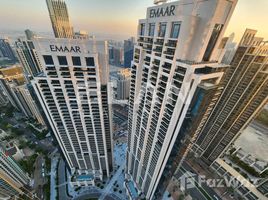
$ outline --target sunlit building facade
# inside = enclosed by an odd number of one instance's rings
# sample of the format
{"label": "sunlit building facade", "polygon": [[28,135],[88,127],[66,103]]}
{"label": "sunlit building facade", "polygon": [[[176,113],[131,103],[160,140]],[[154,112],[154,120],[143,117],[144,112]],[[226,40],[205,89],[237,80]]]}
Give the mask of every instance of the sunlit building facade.
{"label": "sunlit building facade", "polygon": [[247,127],[247,126],[268,102],[268,43],[263,41],[263,38],[256,37],[257,30],[247,29],[244,34],[240,42],[236,52],[228,70],[221,84],[224,88],[220,98],[208,119],[203,125],[199,131],[195,146],[193,150],[196,151],[199,156],[201,156],[203,161],[210,165],[220,156],[225,152],[229,146],[239,135],[242,130]]}
{"label": "sunlit building facade", "polygon": [[130,69],[123,69],[125,70],[121,70],[118,72],[117,89],[117,99],[120,100],[127,100],[129,97],[130,83],[130,79],[131,73]]}
{"label": "sunlit building facade", "polygon": [[[131,70],[131,80],[129,104],[128,145],[126,171],[126,187],[129,189],[132,181],[138,191],[148,199],[161,199],[166,180],[170,177],[170,169],[175,161],[180,164],[184,157],[185,147],[183,143],[187,136],[183,130],[187,125],[186,121],[191,115],[195,115],[200,109],[200,105],[205,105],[208,110],[212,105],[203,103],[208,99],[207,94],[217,99],[220,81],[227,66],[218,63],[222,50],[217,49],[236,4],[236,0],[231,1],[223,0],[195,1],[183,0],[168,3],[157,1],[160,5],[148,8],[146,19],[139,20],[138,40],[134,50],[134,58]],[[202,111],[205,116],[206,111]]]}
{"label": "sunlit building facade", "polygon": [[34,42],[43,69],[43,73],[36,77],[32,82],[36,93],[56,138],[67,163],[73,174],[91,176],[95,179],[103,179],[104,176],[109,177],[113,168],[112,121],[110,103],[110,90],[107,84],[109,79],[108,56],[108,46],[106,41],[99,41],[75,39],[36,39]]}
{"label": "sunlit building facade", "polygon": [[50,18],[55,37],[58,38],[73,38],[74,34],[73,28],[71,25],[68,12],[66,2],[65,4],[64,0],[46,0]]}
{"label": "sunlit building facade", "polygon": [[19,166],[14,160],[13,158],[6,153],[4,149],[0,146],[0,198],[2,199],[6,199],[13,198],[18,195],[24,193],[25,188],[29,185],[30,181],[30,179],[27,175]]}

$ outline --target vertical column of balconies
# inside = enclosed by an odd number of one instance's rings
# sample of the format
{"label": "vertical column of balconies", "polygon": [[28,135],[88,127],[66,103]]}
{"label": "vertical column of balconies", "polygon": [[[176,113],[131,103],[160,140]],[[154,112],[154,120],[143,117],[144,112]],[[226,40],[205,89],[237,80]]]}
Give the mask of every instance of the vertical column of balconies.
{"label": "vertical column of balconies", "polygon": [[[203,131],[208,131],[207,137],[202,137],[199,141],[201,144],[201,148],[205,148],[203,156],[208,159],[209,162],[213,162],[224,150],[235,137],[239,131],[252,117],[255,111],[259,109],[263,101],[265,101],[265,94],[267,97],[267,91],[263,90],[259,93],[258,93],[267,79],[267,75],[261,73],[262,67],[265,65],[267,56],[254,47],[246,47],[240,46],[231,64],[230,70],[227,75],[231,73],[231,75],[227,76],[224,82],[226,86],[225,90],[217,105],[218,112],[213,113],[212,117],[214,123],[209,126],[210,128],[206,127]],[[255,105],[251,103],[255,101]],[[267,81],[265,86],[267,88]]]}
{"label": "vertical column of balconies", "polygon": [[130,88],[129,101],[128,123],[128,141],[127,160],[127,171],[131,174],[132,174],[134,165],[133,148],[130,148],[133,146],[131,146],[133,141],[132,139],[134,136],[135,127],[132,126],[134,121],[134,110],[136,102],[135,94],[136,90],[135,90],[137,82],[136,80],[137,76],[137,66],[138,65],[140,61],[141,55],[140,49],[136,48],[135,47],[134,54],[134,63],[131,68]]}

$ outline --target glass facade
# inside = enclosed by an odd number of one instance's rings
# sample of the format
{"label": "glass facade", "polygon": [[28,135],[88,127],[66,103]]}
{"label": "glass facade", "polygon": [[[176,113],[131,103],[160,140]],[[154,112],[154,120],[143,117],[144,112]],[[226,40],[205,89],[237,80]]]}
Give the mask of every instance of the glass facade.
{"label": "glass facade", "polygon": [[145,24],[141,24],[140,27],[140,35],[142,35],[142,37],[145,33]]}
{"label": "glass facade", "polygon": [[181,26],[180,22],[173,22],[172,25],[171,33],[170,37],[173,38],[178,38],[180,30],[180,26]]}
{"label": "glass facade", "polygon": [[149,36],[153,37],[154,35],[155,28],[155,24],[154,23],[150,23],[152,24],[149,24]]}
{"label": "glass facade", "polygon": [[159,29],[158,36],[161,37],[165,37],[166,29],[167,24],[165,23],[160,23],[159,25]]}

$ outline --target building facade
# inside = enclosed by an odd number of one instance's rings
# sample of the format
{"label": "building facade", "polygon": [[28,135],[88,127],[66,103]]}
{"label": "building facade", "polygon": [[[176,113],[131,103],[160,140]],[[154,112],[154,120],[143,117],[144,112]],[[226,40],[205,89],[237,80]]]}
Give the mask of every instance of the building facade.
{"label": "building facade", "polygon": [[73,38],[74,34],[73,28],[71,25],[70,21],[66,4],[64,1],[65,0],[46,0],[49,13],[51,22],[55,37],[58,38]]}
{"label": "building facade", "polygon": [[257,185],[257,190],[266,197],[268,197],[268,179],[267,178],[263,180]]}
{"label": "building facade", "polygon": [[28,29],[26,29],[25,32],[26,38],[27,40],[31,40],[37,36],[35,33]]}
{"label": "building facade", "polygon": [[247,29],[240,43],[233,59],[231,65],[222,81],[222,85],[224,89],[211,114],[208,119],[203,125],[199,131],[194,150],[201,156],[203,161],[210,165],[220,156],[239,135],[242,129],[243,130],[268,102],[268,69],[267,65],[268,57],[268,46],[266,42],[263,42],[263,38],[255,37],[257,31],[253,30]]}
{"label": "building facade", "polygon": [[189,108],[194,114],[198,110],[204,94],[209,93],[205,91],[214,89],[210,96],[215,95],[226,66],[218,63],[222,51],[218,47],[227,25],[235,7],[237,1],[197,1],[183,0],[169,3],[157,2],[162,4],[147,9],[147,18],[139,21],[138,40],[134,50],[134,60],[131,69],[131,80],[129,104],[128,147],[127,153],[126,178],[134,183],[139,192],[143,193],[147,199],[161,199],[169,169],[176,158],[178,163],[183,160],[184,140],[187,135],[182,131],[189,113]]}
{"label": "building facade", "polygon": [[102,179],[104,175],[109,177],[113,167],[112,121],[110,99],[110,89],[107,84],[109,79],[108,56],[108,44],[104,41],[100,41],[73,39],[35,39],[34,43],[44,71],[32,81],[34,87],[39,100],[45,113],[67,163],[73,173],[80,175],[92,176],[96,179]]}
{"label": "building facade", "polygon": [[2,147],[0,147],[0,194],[0,198],[6,199],[11,198],[17,195],[22,194],[24,193],[25,187],[26,189],[30,182],[30,179],[26,174],[17,164],[12,157],[8,155]]}
{"label": "building facade", "polygon": [[130,85],[130,81],[131,71],[128,69],[123,69],[125,70],[121,70],[118,72],[117,87],[117,94],[116,96],[118,100],[127,100],[129,97]]}
{"label": "building facade", "polygon": [[124,52],[123,48],[122,48],[118,46],[114,46],[113,49],[113,65],[118,66],[122,66],[123,64],[123,60]]}
{"label": "building facade", "polygon": [[[252,183],[247,179],[245,178],[229,164],[222,160],[222,159],[218,158],[211,166],[211,167],[215,172],[218,175],[223,178],[226,182],[228,181],[231,183],[229,187],[233,188],[234,193],[235,193],[243,199],[248,200],[263,200],[267,199],[264,195],[268,193],[263,193],[261,191],[265,192],[265,184],[264,186],[262,182],[259,186],[263,186],[260,192],[257,186]],[[267,188],[266,187],[266,192],[267,192]]]}
{"label": "building facade", "polygon": [[18,61],[17,60],[15,54],[10,45],[10,43],[8,39],[0,39],[0,48],[1,56],[10,60],[14,62]]}
{"label": "building facade", "polygon": [[40,62],[37,56],[35,48],[33,43],[31,40],[19,39],[15,43],[16,51],[20,62],[23,68],[25,76],[29,81],[36,75],[42,71]]}
{"label": "building facade", "polygon": [[131,38],[129,39],[124,41],[124,67],[128,67],[129,68],[131,67],[131,63],[133,59],[134,50],[134,46],[135,38]]}
{"label": "building facade", "polygon": [[0,85],[1,89],[10,102],[16,109],[21,111],[26,117],[36,119],[40,124],[45,125],[45,123],[36,102],[33,97],[33,95],[30,91],[30,85],[26,83],[26,80],[23,73],[22,67],[16,65],[14,66],[0,69]]}

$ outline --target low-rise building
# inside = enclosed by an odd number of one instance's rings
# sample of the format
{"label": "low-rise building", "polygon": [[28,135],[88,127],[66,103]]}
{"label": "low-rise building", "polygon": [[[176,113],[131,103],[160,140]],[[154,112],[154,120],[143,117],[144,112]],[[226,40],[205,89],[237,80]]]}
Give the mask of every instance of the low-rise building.
{"label": "low-rise building", "polygon": [[230,165],[222,160],[223,159],[218,158],[210,167],[221,177],[225,179],[231,185],[227,185],[227,187],[232,187],[234,190],[234,192],[246,200],[256,200],[258,199],[263,200],[267,198],[258,190],[256,185],[244,177],[236,170]]}

